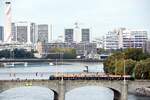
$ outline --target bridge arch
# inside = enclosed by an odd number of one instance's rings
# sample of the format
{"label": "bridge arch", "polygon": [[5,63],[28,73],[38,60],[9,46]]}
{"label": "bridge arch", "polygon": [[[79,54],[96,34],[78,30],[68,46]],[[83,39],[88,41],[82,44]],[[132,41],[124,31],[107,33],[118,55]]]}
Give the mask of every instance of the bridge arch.
{"label": "bridge arch", "polygon": [[[25,93],[30,93],[26,95],[30,95],[31,90],[35,91],[34,92],[38,91],[38,92],[34,94],[32,94],[36,96],[36,94],[37,96],[39,91],[40,95],[41,93],[46,94],[50,97],[48,98],[52,98],[54,100],[58,100],[58,93],[54,90],[51,89],[47,87],[41,86],[18,86],[20,87],[15,87],[4,90],[0,92],[2,94],[0,95],[6,94],[7,96],[7,92],[9,96],[9,93],[12,93],[13,96],[13,93],[17,92],[15,93],[19,95],[20,98],[20,94],[22,96],[24,96],[24,92],[23,94],[19,92],[22,92],[23,89],[23,93],[25,90]],[[52,97],[51,95],[52,93]]]}
{"label": "bridge arch", "polygon": [[31,86],[36,87],[34,86],[39,87],[46,88],[52,91],[53,91],[54,95],[54,100],[58,100],[59,90],[59,88],[58,81],[54,81],[44,80],[22,80],[18,81],[14,80],[9,80],[11,81],[2,81],[0,84],[0,93],[1,93],[8,90],[13,88],[26,87],[33,87]]}
{"label": "bridge arch", "polygon": [[95,80],[91,81],[93,80],[87,81],[85,80],[81,81],[83,80],[79,81],[66,81],[66,92],[73,90],[73,89],[82,87],[87,86],[94,86],[103,87],[110,88],[110,89],[118,91],[120,94],[122,92],[122,88],[121,88],[123,84],[122,83],[121,81],[109,81],[105,80],[107,81],[103,80],[104,81],[100,80],[96,81]]}
{"label": "bridge arch", "polygon": [[112,88],[108,88],[111,89],[114,93],[114,100],[120,100],[121,96],[121,93],[118,91]]}
{"label": "bridge arch", "polygon": [[103,87],[111,89],[114,93],[114,100],[120,100],[122,91],[122,82],[120,81],[121,82],[115,81],[106,81],[102,80],[104,81],[100,80],[96,80],[98,81],[92,80],[94,81],[90,80],[92,81],[81,81],[69,82],[71,81],[66,82],[66,93],[73,90],[77,88],[85,87],[86,86],[91,87],[92,86]]}

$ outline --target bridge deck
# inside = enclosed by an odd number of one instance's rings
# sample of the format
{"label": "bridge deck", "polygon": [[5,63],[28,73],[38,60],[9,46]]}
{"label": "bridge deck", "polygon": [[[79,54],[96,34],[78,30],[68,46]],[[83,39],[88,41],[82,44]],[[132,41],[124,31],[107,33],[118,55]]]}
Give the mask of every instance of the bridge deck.
{"label": "bridge deck", "polygon": [[0,76],[2,76],[0,79],[0,81],[6,81],[21,80],[23,81],[26,80],[24,81],[29,80],[125,80],[123,79],[128,80],[133,80],[133,79],[131,76],[127,75],[123,76],[119,75],[107,75],[103,73],[78,73],[74,74],[60,73],[51,74],[47,73],[39,73],[35,72],[37,73],[21,73],[23,74],[19,73],[6,73],[7,76],[5,80],[5,76],[4,78],[2,78],[3,76],[2,75],[4,74],[0,74]]}

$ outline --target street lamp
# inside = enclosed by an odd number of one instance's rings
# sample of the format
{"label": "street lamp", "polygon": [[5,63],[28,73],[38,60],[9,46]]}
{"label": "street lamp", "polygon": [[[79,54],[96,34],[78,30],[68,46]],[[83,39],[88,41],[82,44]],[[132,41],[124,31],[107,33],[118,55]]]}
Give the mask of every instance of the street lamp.
{"label": "street lamp", "polygon": [[124,61],[124,67],[123,65],[124,68],[124,73],[123,71],[124,75],[124,85],[126,81],[125,78],[126,73],[125,72],[126,71],[125,68],[126,70],[125,66],[126,68],[125,63],[125,58]]}
{"label": "street lamp", "polygon": [[117,59],[115,59],[115,75],[117,75]]}

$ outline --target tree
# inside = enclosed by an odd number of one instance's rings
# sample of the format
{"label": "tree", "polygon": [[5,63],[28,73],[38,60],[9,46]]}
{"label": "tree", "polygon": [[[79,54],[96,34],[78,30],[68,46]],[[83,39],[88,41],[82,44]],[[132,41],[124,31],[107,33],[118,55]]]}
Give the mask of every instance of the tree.
{"label": "tree", "polygon": [[8,49],[6,49],[1,51],[0,52],[0,58],[10,58],[10,53],[12,52]]}
{"label": "tree", "polygon": [[129,75],[133,75],[136,77],[134,78],[150,79],[150,66],[149,68],[150,62],[150,58],[147,57],[150,57],[150,55],[146,53],[143,53],[142,49],[133,48],[129,48],[125,50],[121,52],[121,51],[113,53],[111,56],[106,59],[106,61],[104,61],[104,71],[107,73],[112,74],[116,74],[123,75],[124,73],[124,66],[125,68],[125,74]]}
{"label": "tree", "polygon": [[149,58],[145,60],[142,60],[135,65],[135,77],[139,79],[150,79],[150,65],[149,67],[150,63],[150,58]]}
{"label": "tree", "polygon": [[124,51],[125,55],[126,60],[127,59],[130,59],[138,61],[145,59],[149,57],[150,57],[149,54],[145,53],[142,52],[144,51],[140,48],[129,48]]}
{"label": "tree", "polygon": [[24,49],[17,49],[17,48],[13,50],[8,49],[0,51],[0,58],[9,58],[7,59],[16,58],[34,58],[34,54],[32,52],[28,51],[27,51]]}
{"label": "tree", "polygon": [[137,61],[135,61],[131,59],[127,59],[125,62],[126,71],[125,71],[127,75],[132,75],[133,73],[136,62]]}
{"label": "tree", "polygon": [[75,49],[71,49],[69,50],[65,52],[64,51],[64,55],[63,58],[66,59],[75,59],[76,57],[76,50]]}
{"label": "tree", "polygon": [[115,61],[116,65],[116,69],[115,70],[117,75],[123,75],[124,73],[124,63],[123,59],[122,59]]}
{"label": "tree", "polygon": [[115,64],[116,63],[112,60],[116,58],[113,56],[109,56],[103,64],[104,64],[104,70],[107,74],[108,73],[112,74],[113,73],[112,69],[114,69]]}
{"label": "tree", "polygon": [[107,58],[105,62],[104,60],[104,70],[106,73],[115,74],[124,74],[122,73],[123,71],[122,67],[123,69],[123,64],[124,54],[120,52],[117,52]]}
{"label": "tree", "polygon": [[46,58],[55,59],[61,59],[59,58],[68,59],[75,59],[76,57],[76,50],[71,48],[54,48],[48,51],[52,53],[50,54],[48,54]]}

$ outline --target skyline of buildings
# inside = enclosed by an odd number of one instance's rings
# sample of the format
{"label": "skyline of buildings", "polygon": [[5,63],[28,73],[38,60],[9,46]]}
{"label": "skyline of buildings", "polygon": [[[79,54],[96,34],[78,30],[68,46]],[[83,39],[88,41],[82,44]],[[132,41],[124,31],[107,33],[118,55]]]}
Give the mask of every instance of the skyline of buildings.
{"label": "skyline of buildings", "polygon": [[[0,37],[4,36],[4,38],[3,42],[6,43],[10,43],[13,41],[25,44],[36,44],[37,42],[48,43],[52,42],[52,29],[48,24],[37,24],[32,22],[23,21],[12,23],[11,16],[11,2],[5,2],[6,6],[5,13],[5,18],[4,35],[3,35]],[[148,35],[147,31],[143,30],[131,30],[124,28],[120,28],[113,31],[108,32],[104,37],[102,41],[105,41],[100,43],[102,43],[102,48],[107,49],[113,49],[118,50],[116,49],[135,48],[142,48],[144,47],[144,43],[148,40]],[[90,35],[91,37],[91,28],[78,27],[79,23],[74,23],[75,27],[73,28],[66,28],[63,35],[64,35],[64,40],[63,40],[59,42],[76,43],[83,43],[83,48],[85,48],[86,44],[91,42]],[[49,26],[51,29],[51,30],[49,30]],[[95,43],[97,43],[96,41]]]}
{"label": "skyline of buildings", "polygon": [[[141,48],[146,40],[148,40],[148,33],[146,30],[140,29],[136,29],[118,28],[120,29],[115,29],[112,31],[110,31],[100,40],[96,42],[98,44],[99,41],[99,47],[106,49],[118,49],[131,48],[129,47],[136,48]],[[18,42],[23,43],[34,44],[38,42],[42,42],[49,43],[54,41],[50,40],[53,37],[49,37],[52,36],[50,30],[49,31],[50,26],[46,24],[38,24],[31,22],[17,22],[11,24],[12,26],[11,30],[13,35],[12,40]],[[94,41],[90,41],[90,29],[88,28],[78,28],[78,31],[77,30],[77,28],[67,28],[69,29],[64,29],[64,37],[61,38],[62,40],[58,42],[66,42],[70,43],[75,42],[79,43],[82,42],[86,43],[89,42],[93,42],[97,40],[95,39]],[[76,33],[77,31],[80,35],[82,37],[78,37],[77,36],[78,40],[74,40],[76,35],[74,35],[78,33]],[[56,40],[55,42],[57,42]],[[77,42],[78,41],[80,42]]]}
{"label": "skyline of buildings", "polygon": [[[148,32],[150,32],[150,25],[149,14],[150,16],[149,10],[150,6],[148,5],[150,1],[148,0],[141,0],[143,1],[137,0],[132,0],[134,1],[128,0],[124,0],[121,2],[118,0],[99,0],[91,0],[93,1],[88,0],[88,2],[85,1],[87,0],[79,0],[66,2],[69,0],[60,1],[58,0],[52,1],[54,0],[46,0],[45,2],[41,1],[36,2],[33,0],[20,0],[22,1],[16,0],[14,0],[10,3],[12,3],[12,22],[17,22],[21,20],[24,21],[36,22],[40,24],[44,23],[47,24],[54,24],[53,31],[56,35],[57,36],[53,36],[55,40],[63,31],[65,26],[70,26],[75,22],[79,22],[89,26],[90,27],[92,27],[92,34],[93,32],[92,38],[99,37],[103,36],[108,31],[115,28],[124,27],[132,29],[148,29]],[[5,1],[3,0],[1,3],[0,10],[1,8],[0,17],[0,24],[4,26],[4,19]],[[86,7],[82,5],[86,2]],[[68,5],[70,9],[67,9]],[[78,5],[78,7],[75,6]],[[34,8],[33,6],[34,3]],[[62,6],[60,7],[57,6]]]}
{"label": "skyline of buildings", "polygon": [[89,41],[90,37],[90,29],[88,28],[78,28],[81,33],[81,38],[80,36],[81,41],[80,42],[76,42],[73,37],[75,33],[73,28],[71,29],[64,29],[65,38],[59,38],[63,40],[61,41],[48,41],[48,37],[50,34],[48,35],[48,28],[49,26],[45,24],[40,24],[24,22],[18,22],[16,23],[12,23],[12,32],[14,35],[13,39],[18,43],[20,44],[13,44],[13,43],[9,45],[1,44],[1,45],[5,47],[0,49],[4,50],[3,49],[17,48],[21,48],[29,50],[35,49],[34,50],[38,51],[38,53],[39,57],[43,57],[46,55],[51,53],[51,49],[52,50],[55,48],[74,48],[76,51],[77,56],[83,57],[89,57],[94,59],[98,57],[99,57],[97,53],[97,49],[101,48],[102,49],[110,51],[113,50],[120,50],[128,48],[142,48],[144,52],[149,52],[150,48],[150,43],[148,39],[148,35],[147,31],[140,29],[135,30],[131,29],[124,28],[114,29],[113,31],[109,31],[104,37],[100,38],[96,38],[95,41]]}

